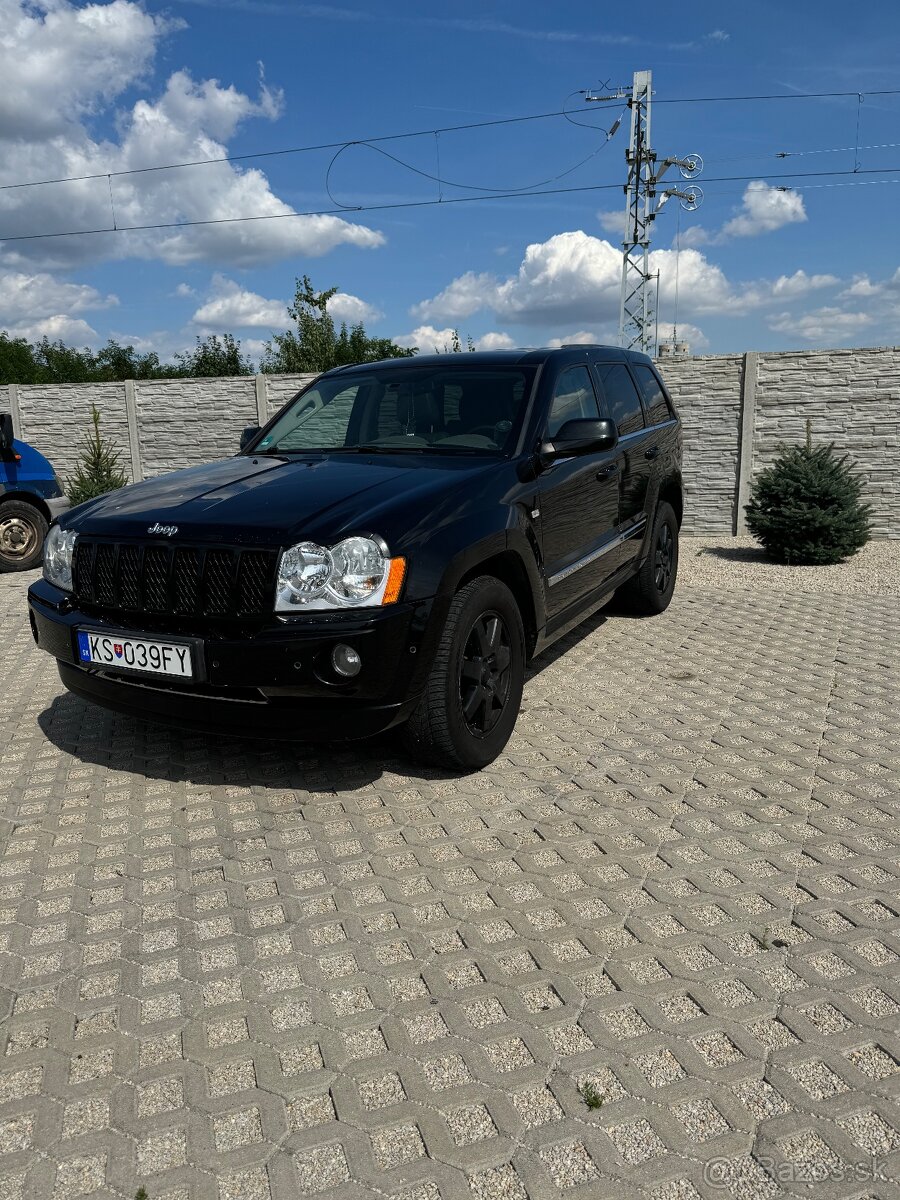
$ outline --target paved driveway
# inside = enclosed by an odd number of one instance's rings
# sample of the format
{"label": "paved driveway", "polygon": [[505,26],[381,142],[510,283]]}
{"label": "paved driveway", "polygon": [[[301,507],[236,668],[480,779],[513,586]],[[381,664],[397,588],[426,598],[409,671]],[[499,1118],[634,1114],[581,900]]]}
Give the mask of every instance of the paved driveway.
{"label": "paved driveway", "polygon": [[896,599],[683,586],[668,614],[652,621],[597,617],[538,663],[510,752],[490,770],[463,779],[411,769],[389,742],[341,749],[247,745],[148,726],[106,714],[62,693],[52,662],[33,648],[24,609],[24,578],[0,577],[0,1012],[0,1198],[88,1195],[165,1200],[402,1197],[406,1200],[564,1198],[897,1197],[897,938],[900,604]]}

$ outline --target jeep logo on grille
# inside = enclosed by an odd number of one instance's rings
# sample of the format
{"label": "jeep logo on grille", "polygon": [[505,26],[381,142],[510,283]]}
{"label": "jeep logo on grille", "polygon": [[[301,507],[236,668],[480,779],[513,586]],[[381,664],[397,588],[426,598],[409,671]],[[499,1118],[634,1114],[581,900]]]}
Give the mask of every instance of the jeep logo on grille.
{"label": "jeep logo on grille", "polygon": [[174,525],[166,525],[156,522],[148,528],[147,533],[153,535],[163,535],[167,537],[171,537],[178,532],[178,526]]}

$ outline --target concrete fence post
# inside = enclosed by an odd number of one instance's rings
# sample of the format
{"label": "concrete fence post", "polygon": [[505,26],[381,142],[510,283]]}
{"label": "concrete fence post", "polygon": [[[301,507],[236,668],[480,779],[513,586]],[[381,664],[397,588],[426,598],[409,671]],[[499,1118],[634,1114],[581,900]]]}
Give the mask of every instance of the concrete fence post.
{"label": "concrete fence post", "polygon": [[143,474],[136,402],[136,389],[134,380],[125,380],[124,389],[128,436],[132,470],[132,479],[135,483],[143,480]]}
{"label": "concrete fence post", "polygon": [[21,414],[18,395],[18,384],[14,383],[8,385],[8,392],[10,411],[13,423],[14,434],[17,439],[24,440],[24,434],[22,425]]}
{"label": "concrete fence post", "polygon": [[255,376],[255,390],[257,422],[260,427],[264,426],[267,422],[268,418],[267,397],[267,382],[266,375],[260,373]]}
{"label": "concrete fence post", "polygon": [[743,357],[743,364],[741,376],[741,390],[738,470],[736,484],[736,503],[733,521],[733,533],[738,536],[746,534],[747,528],[744,509],[749,500],[753,461],[753,445],[755,426],[756,389],[758,378],[758,352],[746,352]]}

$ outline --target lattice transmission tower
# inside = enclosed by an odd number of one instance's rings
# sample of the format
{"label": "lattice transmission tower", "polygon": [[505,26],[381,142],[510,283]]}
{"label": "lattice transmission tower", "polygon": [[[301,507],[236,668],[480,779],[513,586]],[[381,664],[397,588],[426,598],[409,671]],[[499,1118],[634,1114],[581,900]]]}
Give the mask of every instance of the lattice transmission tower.
{"label": "lattice transmission tower", "polygon": [[[692,184],[682,189],[675,186],[660,190],[660,181],[670,167],[677,166],[685,179],[690,180],[701,173],[703,164],[699,155],[692,154],[683,158],[668,157],[660,161],[651,146],[651,125],[652,71],[634,72],[632,90],[627,102],[631,112],[631,134],[626,156],[627,169],[625,222],[620,301],[619,338],[621,346],[654,353],[656,341],[656,314],[655,291],[658,278],[650,273],[649,262],[652,223],[669,197],[677,197],[687,211],[694,211],[702,201],[702,189]],[[588,101],[601,98],[587,95]]]}

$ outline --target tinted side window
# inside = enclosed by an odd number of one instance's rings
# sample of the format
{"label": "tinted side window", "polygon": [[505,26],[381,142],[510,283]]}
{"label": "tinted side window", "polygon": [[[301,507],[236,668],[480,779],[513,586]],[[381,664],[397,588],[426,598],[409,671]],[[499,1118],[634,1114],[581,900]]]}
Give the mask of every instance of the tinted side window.
{"label": "tinted side window", "polygon": [[620,437],[636,432],[644,427],[644,419],[640,399],[629,372],[625,364],[599,363],[596,365],[610,416],[616,423]]}
{"label": "tinted side window", "polygon": [[552,440],[564,423],[572,419],[587,418],[598,419],[599,409],[590,374],[586,366],[579,365],[564,369],[556,381],[548,419],[548,437]]}
{"label": "tinted side window", "polygon": [[648,425],[655,425],[668,421],[671,417],[671,413],[659,380],[653,371],[645,365],[635,365],[634,369],[647,413]]}

